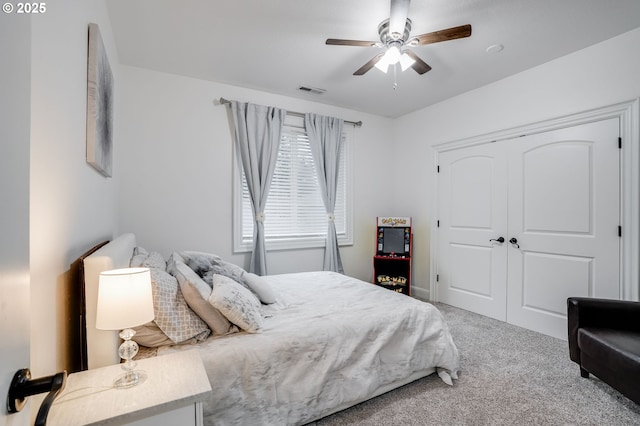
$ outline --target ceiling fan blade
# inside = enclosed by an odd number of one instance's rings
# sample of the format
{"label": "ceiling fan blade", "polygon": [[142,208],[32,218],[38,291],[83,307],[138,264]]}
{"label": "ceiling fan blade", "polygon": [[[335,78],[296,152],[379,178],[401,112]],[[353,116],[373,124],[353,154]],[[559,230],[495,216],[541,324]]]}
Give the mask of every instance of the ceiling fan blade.
{"label": "ceiling fan blade", "polygon": [[372,47],[376,46],[378,42],[372,41],[351,40],[341,39],[330,39],[332,38],[326,40],[326,44],[329,45],[351,46],[366,47]]}
{"label": "ceiling fan blade", "polygon": [[363,75],[375,66],[377,62],[381,59],[384,54],[384,52],[378,54],[356,71],[352,74],[355,75]]}
{"label": "ceiling fan blade", "polygon": [[403,33],[404,33],[410,5],[410,0],[391,0],[390,6],[389,35],[394,39],[402,38]]}
{"label": "ceiling fan blade", "polygon": [[425,62],[413,52],[409,50],[405,50],[404,54],[405,53],[409,56],[415,61],[411,66],[417,73],[421,75],[431,70],[432,68]]}
{"label": "ceiling fan blade", "polygon": [[468,24],[460,26],[447,29],[424,34],[416,37],[418,40],[418,45],[424,45],[429,44],[462,38],[469,37],[471,34],[471,25]]}

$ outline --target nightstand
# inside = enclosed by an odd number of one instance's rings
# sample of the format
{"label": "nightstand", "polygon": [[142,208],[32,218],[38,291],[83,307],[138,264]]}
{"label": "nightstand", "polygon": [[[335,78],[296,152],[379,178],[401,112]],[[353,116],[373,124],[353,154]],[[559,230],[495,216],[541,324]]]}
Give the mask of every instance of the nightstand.
{"label": "nightstand", "polygon": [[138,361],[137,370],[145,371],[147,378],[143,383],[129,389],[117,389],[113,387],[113,381],[122,371],[120,365],[116,365],[70,374],[65,389],[58,397],[52,406],[47,421],[48,426],[112,425],[159,426],[188,425],[201,426],[203,422],[203,414],[202,401],[211,395],[211,387],[198,350],[191,350],[146,359]]}

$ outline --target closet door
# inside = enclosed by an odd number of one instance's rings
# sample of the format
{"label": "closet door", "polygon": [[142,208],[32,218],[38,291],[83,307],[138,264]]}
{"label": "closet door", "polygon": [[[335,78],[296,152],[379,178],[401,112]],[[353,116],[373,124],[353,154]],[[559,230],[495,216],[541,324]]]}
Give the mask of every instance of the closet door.
{"label": "closet door", "polygon": [[570,296],[587,296],[620,299],[620,240],[617,229],[620,223],[619,151],[618,146],[619,123],[617,118],[519,138],[509,145],[508,154],[509,171],[508,200],[509,222],[507,239],[516,238],[518,243],[508,245],[508,287],[507,318],[508,322],[560,338],[566,339],[566,299]]}
{"label": "closet door", "polygon": [[[619,122],[616,118],[503,141],[443,152],[439,155],[438,198],[437,295],[439,301],[566,340],[566,301],[571,295],[620,299],[620,239],[618,235],[620,220],[620,152],[618,148]],[[494,240],[504,237],[503,244]]]}
{"label": "closet door", "polygon": [[507,172],[505,151],[499,143],[484,145],[441,153],[439,157],[439,222],[437,263],[438,285],[438,300],[445,303],[505,321],[506,311],[507,244],[492,240],[507,237]]}

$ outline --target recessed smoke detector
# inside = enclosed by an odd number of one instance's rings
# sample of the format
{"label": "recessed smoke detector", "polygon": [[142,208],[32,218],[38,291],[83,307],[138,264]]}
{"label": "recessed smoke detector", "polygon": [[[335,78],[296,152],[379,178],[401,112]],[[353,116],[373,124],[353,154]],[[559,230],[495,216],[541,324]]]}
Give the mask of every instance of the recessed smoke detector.
{"label": "recessed smoke detector", "polygon": [[305,86],[300,86],[298,89],[298,90],[309,93],[317,95],[320,95],[326,92],[326,89],[317,88],[313,87]]}
{"label": "recessed smoke detector", "polygon": [[501,52],[504,48],[504,46],[500,44],[495,44],[486,48],[486,52],[492,54]]}

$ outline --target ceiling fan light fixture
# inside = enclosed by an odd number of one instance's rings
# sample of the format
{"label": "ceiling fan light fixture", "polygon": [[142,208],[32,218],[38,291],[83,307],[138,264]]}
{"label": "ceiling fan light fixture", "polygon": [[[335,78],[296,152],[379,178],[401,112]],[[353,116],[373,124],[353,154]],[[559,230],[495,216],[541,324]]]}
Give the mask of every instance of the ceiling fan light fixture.
{"label": "ceiling fan light fixture", "polygon": [[384,73],[387,73],[389,66],[398,63],[402,55],[399,46],[396,44],[390,44],[384,54],[380,59],[374,66]]}
{"label": "ceiling fan light fixture", "polygon": [[402,71],[404,71],[410,67],[415,63],[415,60],[405,52],[401,52],[396,46],[391,46],[374,66],[384,73],[388,73],[389,66],[399,63],[401,67]]}
{"label": "ceiling fan light fixture", "polygon": [[388,72],[389,62],[385,59],[384,55],[375,65],[375,67],[381,71],[386,74]]}
{"label": "ceiling fan light fixture", "polygon": [[[326,45],[373,47],[385,49],[377,54],[352,74],[361,77],[375,66],[383,72],[387,73],[390,65],[394,65],[394,76],[396,72],[396,65],[399,61],[403,72],[410,67],[420,76],[433,69],[410,49],[414,47],[469,37],[472,29],[470,24],[458,26],[423,34],[410,38],[412,22],[408,17],[409,8],[411,0],[390,0],[390,16],[378,25],[379,42],[342,39],[326,39]],[[497,47],[490,47],[489,52]]]}
{"label": "ceiling fan light fixture", "polygon": [[393,45],[389,46],[383,57],[387,62],[391,65],[395,64],[400,60],[401,56],[400,48],[395,44],[391,44]]}
{"label": "ceiling fan light fixture", "polygon": [[416,61],[405,52],[403,52],[399,60],[402,71],[404,71],[412,66],[415,62]]}

